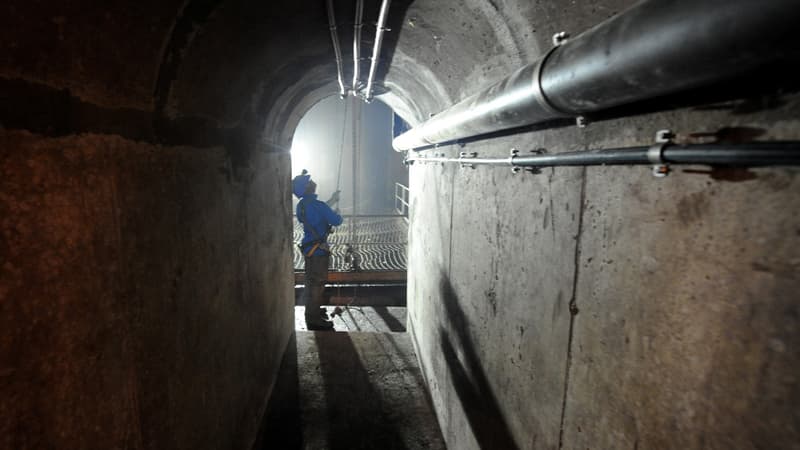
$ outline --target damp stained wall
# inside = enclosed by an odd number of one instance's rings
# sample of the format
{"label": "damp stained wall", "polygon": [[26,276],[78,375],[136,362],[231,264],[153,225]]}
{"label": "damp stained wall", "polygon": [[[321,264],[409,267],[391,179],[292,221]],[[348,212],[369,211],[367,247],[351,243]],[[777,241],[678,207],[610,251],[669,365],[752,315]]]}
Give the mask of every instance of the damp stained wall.
{"label": "damp stained wall", "polygon": [[[410,168],[411,218],[409,237],[409,323],[448,448],[566,448],[797,448],[800,436],[798,371],[798,263],[800,256],[800,181],[797,168],[734,170],[682,167],[663,179],[653,178],[648,167],[547,168],[536,174],[512,174],[508,168],[461,169],[456,165],[416,164]],[[633,3],[621,1],[535,2],[469,2],[459,5],[418,1],[409,8],[396,52],[426,67],[420,73],[436,105],[422,107],[419,121],[495,81],[548,48],[550,35],[564,29],[576,35]],[[592,123],[586,128],[564,127],[427,150],[454,158],[463,150],[484,157],[505,157],[511,149],[557,152],[651,144],[658,129],[670,128],[689,140],[694,133],[717,134],[723,139],[799,139],[800,98],[792,93],[771,94],[698,107],[678,107]],[[404,77],[403,68],[392,66],[389,76]]]}
{"label": "damp stained wall", "polygon": [[174,448],[249,447],[290,329],[292,314],[285,314],[290,300],[285,284],[291,272],[280,265],[291,253],[278,233],[285,225],[273,222],[267,205],[284,203],[285,186],[275,189],[271,182],[287,162],[286,155],[255,155],[250,169],[238,179],[225,172],[226,156],[223,148],[202,149],[145,145],[112,136],[86,135],[44,139],[25,132],[6,132],[2,138],[2,229],[4,238],[2,280],[2,386],[3,448]]}
{"label": "damp stained wall", "polygon": [[[267,114],[257,108],[259,87],[245,85],[259,74],[212,73],[217,60],[226,58],[227,68],[247,65],[265,45],[223,52],[205,43],[216,26],[247,41],[263,42],[247,34],[235,2],[137,2],[119,2],[5,2],[0,13],[0,98],[0,410],[0,449],[145,449],[252,448],[293,324],[293,305],[289,171],[289,153],[262,136]],[[237,27],[220,25],[230,16],[238,18]],[[206,65],[203,76],[186,69]],[[255,18],[273,17],[262,11],[251,11]]]}

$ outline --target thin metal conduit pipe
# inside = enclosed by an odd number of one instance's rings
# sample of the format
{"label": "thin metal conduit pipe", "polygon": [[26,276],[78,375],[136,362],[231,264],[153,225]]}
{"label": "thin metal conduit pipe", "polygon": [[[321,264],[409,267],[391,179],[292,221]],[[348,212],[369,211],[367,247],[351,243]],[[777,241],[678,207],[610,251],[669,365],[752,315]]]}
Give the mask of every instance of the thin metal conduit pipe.
{"label": "thin metal conduit pipe", "polygon": [[371,59],[369,75],[364,96],[365,101],[370,102],[372,98],[373,83],[379,59],[384,32],[386,31],[386,24],[388,17],[388,12],[391,1],[389,0],[383,0],[381,6],[377,26],[374,45]]}
{"label": "thin metal conduit pipe", "polygon": [[358,91],[358,84],[360,76],[360,61],[361,57],[360,52],[361,34],[363,23],[363,7],[364,5],[363,0],[356,0],[356,7],[354,29],[353,51],[354,65],[352,87],[352,91],[355,95]]}
{"label": "thin metal conduit pipe", "polygon": [[498,83],[450,107],[393,140],[394,149],[403,151],[566,117],[574,117],[610,108],[709,85],[747,73],[772,63],[793,64],[800,58],[800,39],[796,38],[796,24],[800,22],[800,9],[796,0],[646,0],[572,39],[554,39],[554,47],[535,62],[519,69]]}
{"label": "thin metal conduit pipe", "polygon": [[344,83],[343,69],[342,64],[342,55],[339,42],[335,17],[335,13],[333,4],[333,0],[326,0],[327,13],[331,37],[335,54],[337,69],[337,78],[340,90],[339,95],[341,97],[345,97],[347,93]]}
{"label": "thin metal conduit pipe", "polygon": [[515,167],[548,167],[571,166],[620,165],[684,164],[719,166],[800,166],[800,142],[792,141],[768,141],[742,144],[666,144],[657,147],[659,151],[658,160],[653,159],[653,146],[646,146],[582,151],[553,154],[541,154],[521,156],[515,155],[504,158],[475,158],[464,152],[459,158],[435,157],[412,157],[405,160],[409,163],[456,163],[467,166],[484,165]]}

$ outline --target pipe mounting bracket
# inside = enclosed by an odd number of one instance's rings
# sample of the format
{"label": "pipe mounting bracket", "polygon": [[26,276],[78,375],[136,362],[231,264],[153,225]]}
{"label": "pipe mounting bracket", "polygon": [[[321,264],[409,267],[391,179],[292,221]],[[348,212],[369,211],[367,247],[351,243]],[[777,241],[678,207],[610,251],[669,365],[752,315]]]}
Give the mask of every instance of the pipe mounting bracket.
{"label": "pipe mounting bracket", "polygon": [[556,47],[562,45],[567,42],[567,41],[570,36],[567,32],[563,31],[556,33],[552,36],[552,42],[554,47]]}
{"label": "pipe mounting bracket", "polygon": [[672,143],[672,139],[674,135],[672,131],[667,129],[663,129],[656,132],[655,143],[648,149],[647,154],[648,161],[653,164],[652,169],[652,175],[658,178],[662,178],[668,175],[670,171],[669,165],[667,163],[664,159],[663,154],[665,148]]}
{"label": "pipe mounting bracket", "polygon": [[467,162],[470,158],[477,158],[477,152],[460,152],[459,157],[459,164],[461,169],[466,168],[475,169],[475,164]]}

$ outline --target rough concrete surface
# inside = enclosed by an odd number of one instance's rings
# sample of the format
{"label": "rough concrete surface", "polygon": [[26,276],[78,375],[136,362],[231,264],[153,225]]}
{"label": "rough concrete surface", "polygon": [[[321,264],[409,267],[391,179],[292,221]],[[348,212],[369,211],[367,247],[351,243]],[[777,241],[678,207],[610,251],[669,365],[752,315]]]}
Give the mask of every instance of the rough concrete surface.
{"label": "rough concrete surface", "polygon": [[[218,99],[230,84],[225,72],[209,79],[221,84],[212,87],[181,71],[185,56],[222,1],[162,2],[11,2],[0,5],[0,186],[0,394],[0,449],[93,448],[251,448],[292,327],[292,292],[289,157],[259,137],[266,112],[253,85],[241,88],[249,94]],[[249,60],[253,48],[233,55],[227,46],[217,50],[236,68],[235,55]],[[262,82],[261,73],[253,72],[244,82]],[[211,66],[198,71],[209,75]]]}
{"label": "rough concrete surface", "polygon": [[4,54],[0,62],[0,78],[24,80],[66,90],[85,101],[113,109],[123,108],[146,109],[153,106],[152,87],[156,81],[164,43],[181,8],[182,1],[145,0],[134,8],[125,0],[112,0],[101,4],[84,1],[65,2],[51,1],[40,2],[8,1],[0,5],[0,53]]}
{"label": "rough concrete surface", "polygon": [[398,449],[445,449],[444,444],[430,403],[409,336],[405,333],[353,333],[297,331],[283,360],[281,370],[256,449]]}
{"label": "rough concrete surface", "polygon": [[[460,193],[453,207],[453,222],[460,224],[452,230],[452,262],[449,279],[442,278],[441,312],[438,316],[439,342],[447,362],[454,389],[462,401],[449,406],[450,411],[462,409],[476,440],[475,444],[483,448],[508,448],[517,436],[528,435],[532,445],[548,448],[557,445],[565,367],[563,360],[568,345],[570,316],[569,303],[572,293],[570,262],[565,256],[573,253],[579,220],[576,210],[580,202],[580,190],[573,189],[581,180],[582,168],[562,170],[557,177],[552,169],[538,176],[518,179],[510,177],[504,170],[472,171],[455,176],[456,191]],[[480,419],[482,414],[488,414],[497,421],[496,428],[504,430],[506,442],[498,441],[499,431],[495,429],[480,430],[490,421]],[[454,433],[449,444],[455,448],[470,447],[467,434]],[[475,188],[489,186],[497,197],[489,204]],[[484,412],[492,396],[495,413]],[[543,264],[538,261],[563,261],[562,264]],[[457,359],[456,354],[463,354],[464,365]],[[486,380],[479,383],[476,371]]]}
{"label": "rough concrete surface", "polygon": [[[791,348],[797,340],[797,309],[792,303],[799,281],[794,269],[800,250],[797,246],[797,194],[795,169],[738,170],[689,167],[658,181],[644,168],[543,169],[539,174],[510,175],[504,168],[461,169],[418,164],[411,167],[412,204],[409,244],[409,324],[447,443],[452,448],[791,448],[799,441],[800,421],[791,405],[800,400],[795,373],[800,363]],[[770,95],[593,123],[587,129],[560,128],[425,151],[455,157],[463,150],[485,157],[505,157],[509,148],[555,152],[649,144],[656,129],[672,128],[691,141],[694,132],[726,139],[798,139],[798,95],[786,94],[776,97]],[[540,47],[553,30],[580,30],[617,11],[625,2],[596,2],[559,11],[552,2],[530,6],[529,19],[541,28]],[[433,65],[431,85],[477,71],[472,65],[451,60]],[[445,84],[456,99],[483,87],[480,77],[472,82]],[[429,12],[424,18],[430,29],[441,28],[452,18]],[[496,64],[513,69],[510,56],[505,61],[486,58],[485,69]],[[406,48],[402,35],[398,52],[420,44],[409,34]],[[421,3],[409,9],[409,15],[437,6]],[[475,53],[492,51],[473,39]]]}
{"label": "rough concrete surface", "polygon": [[580,242],[579,314],[576,320],[567,413],[565,448],[799,448],[796,426],[800,421],[795,402],[798,392],[798,330],[797,279],[800,250],[800,223],[794,214],[782,215],[777,212],[800,210],[800,179],[796,170],[751,170],[754,180],[728,183],[710,182],[707,176],[679,174],[654,186],[651,177],[642,171],[622,170],[624,182],[609,184],[607,168],[589,172],[583,232]]}
{"label": "rough concrete surface", "polygon": [[287,185],[269,186],[289,158],[282,154],[254,154],[251,172],[242,178],[228,178],[225,149],[204,150],[148,146],[115,137],[88,135],[46,140],[24,132],[4,132],[0,134],[0,330],[0,448],[187,448],[246,448],[250,446],[292,324],[291,248],[279,233],[290,233],[290,222],[275,224],[265,206],[282,203],[287,194]]}
{"label": "rough concrete surface", "polygon": [[[287,156],[296,122],[315,102],[336,92],[336,70],[323,1],[190,0],[182,2],[11,1],[0,5],[0,265],[0,448],[249,448],[292,327],[290,166]],[[444,438],[451,448],[796,448],[800,438],[798,370],[798,169],[679,168],[663,181],[651,178],[648,168],[563,168],[513,176],[504,168],[463,169],[432,164],[412,166],[408,262],[408,329],[431,400]],[[507,1],[394,0],[378,69],[379,97],[414,125],[541,56],[559,30],[576,35],[632,5],[635,0]],[[510,148],[559,152],[651,144],[656,129],[673,128],[682,141],[800,140],[800,98],[796,82],[767,78],[718,85],[601,114],[580,130],[568,121],[425,151],[453,157],[470,150],[484,157],[507,157]],[[319,367],[331,371],[356,361],[360,343],[336,333],[332,347],[350,349]],[[352,2],[336,2],[345,60],[349,61]],[[365,2],[365,44],[377,12],[378,2]],[[330,386],[341,406],[348,396]]]}

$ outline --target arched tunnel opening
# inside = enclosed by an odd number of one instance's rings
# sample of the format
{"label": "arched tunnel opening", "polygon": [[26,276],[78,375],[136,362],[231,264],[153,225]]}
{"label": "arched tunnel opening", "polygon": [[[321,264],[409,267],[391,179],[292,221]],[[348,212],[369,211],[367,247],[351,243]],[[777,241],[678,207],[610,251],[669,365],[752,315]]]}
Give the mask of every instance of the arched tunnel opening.
{"label": "arched tunnel opening", "polygon": [[[795,448],[800,440],[798,261],[800,256],[799,45],[794,33],[800,10],[791,0],[577,0],[573,2],[509,0],[288,1],[208,0],[27,2],[10,0],[0,6],[0,449],[334,448],[571,449],[584,448]],[[405,271],[405,332],[382,330],[370,333],[295,330],[296,273],[292,152],[304,116],[327,101],[363,109],[383,102],[399,119],[385,151],[407,174]],[[374,175],[384,187],[396,180],[388,168]],[[387,326],[401,318],[376,312]],[[326,197],[339,182],[319,184]]]}
{"label": "arched tunnel opening", "polygon": [[313,225],[317,231],[312,231],[302,218],[306,208],[325,206],[300,206],[301,199],[295,191],[291,213],[294,217],[293,260],[295,274],[296,330],[307,330],[303,316],[309,299],[303,297],[308,287],[305,255],[314,251],[301,243],[308,241],[317,242],[323,235],[329,257],[323,291],[324,317],[331,320],[339,331],[362,331],[366,330],[405,331],[405,323],[408,217],[407,201],[408,169],[401,154],[392,149],[393,128],[396,119],[392,110],[380,101],[365,104],[354,97],[331,96],[314,105],[300,120],[294,133],[291,150],[293,176],[307,172],[316,186],[315,195],[343,219],[337,226]]}

